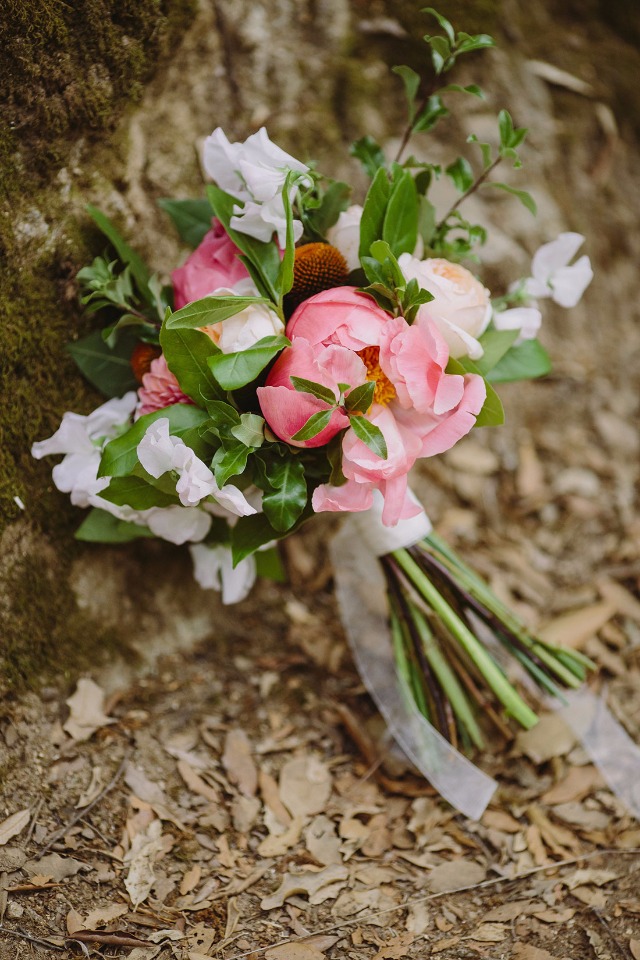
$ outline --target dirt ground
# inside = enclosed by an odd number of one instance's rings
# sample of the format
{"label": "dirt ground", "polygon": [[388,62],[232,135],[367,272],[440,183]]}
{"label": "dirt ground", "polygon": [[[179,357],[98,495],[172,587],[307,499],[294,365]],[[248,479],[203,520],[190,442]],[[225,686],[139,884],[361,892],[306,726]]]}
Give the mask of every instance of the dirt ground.
{"label": "dirt ground", "polygon": [[[69,709],[62,689],[50,687],[4,709],[0,752],[4,799],[0,814],[0,957],[113,956],[133,958],[321,960],[442,956],[443,960],[483,957],[529,960],[640,957],[640,828],[607,788],[581,748],[551,714],[534,731],[482,762],[501,788],[479,824],[458,816],[396,757],[385,756],[380,724],[350,661],[337,616],[321,537],[312,533],[289,546],[290,585],[263,584],[237,611],[237,627],[187,653],[165,656],[154,671],[103,699],[102,689],[81,683]],[[637,649],[640,605],[627,588],[637,584],[637,568],[603,571],[598,585],[575,584],[574,592],[558,593],[555,570],[529,572],[527,591],[520,590],[520,608],[532,616],[548,591],[558,612],[571,601],[572,616],[552,617],[553,629],[601,658],[612,708],[636,736],[640,712]],[[526,554],[503,541],[491,547],[493,582],[499,588],[523,582]],[[440,516],[444,528],[461,522],[465,510],[451,505]],[[488,553],[474,551],[475,563],[488,565]]]}

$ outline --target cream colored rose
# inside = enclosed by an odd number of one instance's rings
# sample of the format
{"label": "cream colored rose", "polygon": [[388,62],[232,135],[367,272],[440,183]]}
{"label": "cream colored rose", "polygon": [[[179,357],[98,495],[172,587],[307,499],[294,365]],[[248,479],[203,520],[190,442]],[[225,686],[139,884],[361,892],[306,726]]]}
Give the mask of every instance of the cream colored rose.
{"label": "cream colored rose", "polygon": [[489,291],[464,267],[439,258],[417,259],[408,254],[402,254],[398,259],[401,270],[407,280],[416,279],[420,286],[432,294],[435,299],[419,307],[418,322],[434,321],[449,346],[451,356],[455,358],[467,356],[471,359],[479,359],[483,354],[483,350],[477,338],[482,334],[490,322],[492,310]]}
{"label": "cream colored rose", "polygon": [[[218,323],[201,328],[225,354],[237,352],[247,349],[263,338],[284,333],[284,324],[278,315],[265,304],[252,304],[240,312]],[[213,292],[212,296],[257,296],[257,291],[251,280],[244,280],[237,283],[232,289],[220,288]]]}

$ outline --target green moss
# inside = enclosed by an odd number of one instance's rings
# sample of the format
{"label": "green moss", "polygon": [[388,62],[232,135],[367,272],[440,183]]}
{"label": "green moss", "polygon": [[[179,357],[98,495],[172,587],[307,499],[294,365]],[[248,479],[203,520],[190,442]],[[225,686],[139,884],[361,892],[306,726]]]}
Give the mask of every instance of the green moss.
{"label": "green moss", "polygon": [[47,565],[38,555],[28,555],[14,564],[5,584],[6,596],[3,620],[3,639],[0,663],[3,691],[18,693],[35,688],[49,677],[75,676],[81,671],[99,664],[118,653],[131,659],[133,652],[117,631],[110,628],[101,628],[77,606],[76,598],[68,584],[68,577],[75,549],[56,551],[56,567]]}

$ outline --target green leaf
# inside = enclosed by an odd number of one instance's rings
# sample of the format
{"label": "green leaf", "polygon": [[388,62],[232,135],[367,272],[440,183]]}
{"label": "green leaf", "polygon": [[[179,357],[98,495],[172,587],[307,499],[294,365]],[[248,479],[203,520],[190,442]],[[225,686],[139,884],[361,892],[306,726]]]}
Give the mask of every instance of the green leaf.
{"label": "green leaf", "polygon": [[551,369],[551,362],[547,353],[537,339],[531,339],[511,348],[488,374],[488,379],[494,383],[515,381],[540,377],[549,373]]}
{"label": "green leaf", "polygon": [[442,93],[449,91],[454,92],[463,92],[481,99],[486,99],[483,90],[478,85],[474,84],[463,86],[456,84],[449,84],[440,91]]}
{"label": "green leaf", "polygon": [[267,478],[274,489],[264,494],[262,503],[264,512],[272,526],[280,533],[287,532],[297,521],[306,505],[308,496],[305,475],[304,465],[300,460],[287,457],[267,465]]}
{"label": "green leaf", "polygon": [[217,381],[224,390],[236,390],[254,381],[262,371],[283,348],[290,345],[290,341],[283,335],[276,335],[263,338],[251,347],[242,351],[226,354],[221,353],[209,358],[209,365]]}
{"label": "green leaf", "polygon": [[151,299],[148,283],[150,276],[150,271],[142,259],[126,242],[110,219],[93,205],[89,205],[85,208],[100,230],[108,239],[117,252],[119,257],[124,263],[129,265],[140,291],[147,300]]}
{"label": "green leaf", "polygon": [[359,159],[370,178],[374,179],[378,170],[386,166],[386,159],[383,150],[375,139],[368,134],[353,143],[350,148],[349,154]]}
{"label": "green leaf", "polygon": [[350,417],[350,424],[356,435],[372,452],[383,459],[386,459],[388,454],[386,442],[381,430],[363,416],[354,415]]}
{"label": "green leaf", "polygon": [[465,192],[470,188],[474,181],[474,175],[471,166],[467,160],[462,157],[458,157],[455,161],[448,166],[445,171],[452,181],[457,190],[461,193]]}
{"label": "green leaf", "polygon": [[207,410],[211,417],[213,424],[209,427],[219,434],[221,430],[225,435],[229,428],[241,424],[240,415],[236,409],[228,403],[223,401],[216,400],[212,401],[208,401],[206,405]]}
{"label": "green leaf", "polygon": [[276,284],[276,288],[279,293],[279,305],[282,306],[283,296],[291,290],[294,280],[294,273],[295,241],[293,227],[293,212],[289,194],[290,189],[296,180],[296,173],[290,170],[287,174],[283,187],[282,198],[286,221],[286,235],[284,255],[280,264]]}
{"label": "green leaf", "polygon": [[484,34],[480,34],[471,36],[461,31],[458,35],[456,45],[458,54],[466,53],[495,46],[495,41],[490,35]]}
{"label": "green leaf", "polygon": [[168,317],[165,324],[168,330],[179,329],[196,329],[215,324],[235,315],[253,304],[267,304],[272,307],[270,300],[260,297],[246,297],[222,295],[215,296],[206,297],[188,304]]}
{"label": "green leaf", "polygon": [[280,583],[287,583],[287,574],[278,549],[276,546],[266,550],[259,550],[255,552],[256,573],[258,577]]}
{"label": "green leaf", "polygon": [[435,18],[440,26],[445,32],[452,45],[455,41],[455,32],[451,23],[441,14],[433,8],[429,7],[421,8],[421,12],[430,14]]}
{"label": "green leaf", "polygon": [[293,376],[290,379],[296,391],[310,394],[318,399],[323,401],[333,406],[336,404],[336,399],[333,391],[329,388],[317,382]]}
{"label": "green leaf", "polygon": [[441,98],[437,93],[428,98],[425,108],[415,121],[413,127],[413,132],[428,131],[434,128],[439,119],[449,115],[449,111],[443,104]]}
{"label": "green leaf", "polygon": [[396,257],[406,252],[412,254],[416,246],[418,231],[418,198],[414,180],[410,172],[405,169],[393,185],[386,209],[383,224],[382,239],[389,244],[391,251]]}
{"label": "green leaf", "polygon": [[537,214],[537,206],[532,196],[526,191],[515,188],[503,183],[490,181],[484,183],[483,186],[497,188],[515,196],[534,216]]}
{"label": "green leaf", "polygon": [[233,560],[234,566],[263,546],[271,541],[279,539],[281,535],[271,524],[264,512],[253,515],[240,517],[232,529],[230,534]]}
{"label": "green leaf", "polygon": [[158,204],[170,217],[181,239],[185,244],[194,249],[200,244],[207,232],[211,229],[213,212],[207,198],[178,200],[169,198],[159,198]]}
{"label": "green leaf", "polygon": [[303,210],[301,215],[305,226],[305,232],[311,236],[322,240],[326,239],[326,233],[337,221],[340,213],[348,207],[352,187],[342,181],[331,181],[321,197],[318,207],[311,210]]}
{"label": "green leaf", "polygon": [[180,503],[174,491],[173,495],[166,493],[152,485],[139,476],[113,477],[108,487],[100,493],[101,497],[117,505],[127,505],[136,510],[144,510],[154,507],[163,507]]}
{"label": "green leaf", "polygon": [[454,58],[451,57],[451,44],[447,38],[439,36],[426,36],[424,38],[431,48],[431,53],[434,70],[437,76],[447,71],[452,65]]}
{"label": "green leaf", "polygon": [[392,72],[396,74],[402,78],[408,105],[409,123],[413,123],[415,115],[415,101],[420,85],[420,75],[406,64],[392,67]]}
{"label": "green leaf", "polygon": [[383,240],[377,240],[371,246],[371,251],[372,255],[382,266],[385,271],[385,279],[388,285],[398,289],[404,289],[406,285],[406,281],[395,256],[388,243]]}
{"label": "green leaf", "polygon": [[205,407],[208,401],[219,399],[223,396],[220,388],[209,367],[208,360],[221,352],[207,334],[197,329],[173,329],[164,324],[160,334],[160,343],[169,369],[176,377],[182,391],[200,407]]}
{"label": "green leaf", "polygon": [[215,453],[211,466],[218,487],[223,487],[231,477],[242,474],[246,467],[247,461],[252,449],[239,440],[232,441],[223,440],[222,445]]}
{"label": "green leaf", "polygon": [[265,421],[263,417],[257,414],[249,413],[244,413],[240,415],[240,423],[231,427],[230,432],[234,437],[244,443],[247,447],[258,448],[263,444],[265,438],[264,433]]}
{"label": "green leaf", "polygon": [[519,335],[519,330],[509,330],[499,331],[494,328],[490,328],[478,339],[483,348],[483,356],[478,360],[474,361],[475,366],[480,373],[485,377],[491,369],[492,370],[512,345]]}
{"label": "green leaf", "polygon": [[373,401],[373,397],[375,390],[375,381],[367,381],[352,390],[345,399],[345,409],[351,412],[367,413]]}
{"label": "green leaf", "polygon": [[138,338],[129,331],[122,333],[112,348],[104,341],[100,330],[95,330],[86,337],[68,344],[66,348],[82,373],[98,390],[108,397],[119,397],[128,391],[137,389],[138,385],[132,370],[130,360],[133,349],[138,344]]}
{"label": "green leaf", "polygon": [[302,442],[312,439],[322,432],[328,425],[334,412],[333,408],[319,411],[311,415],[301,429],[292,436],[292,440]]}
{"label": "green leaf", "polygon": [[498,395],[491,385],[485,380],[487,395],[483,406],[476,419],[475,427],[490,426],[495,426],[503,424],[505,419],[503,405]]}
{"label": "green leaf", "polygon": [[369,255],[371,246],[374,242],[382,237],[383,228],[386,211],[391,191],[391,185],[386,170],[381,167],[376,173],[365,199],[360,227],[360,238],[359,253],[360,257]]}
{"label": "green leaf", "polygon": [[492,148],[489,143],[480,141],[475,134],[470,134],[467,139],[467,142],[477,144],[481,151],[483,163],[483,170],[486,170],[492,163]]}
{"label": "green leaf", "polygon": [[88,515],[75,533],[75,538],[80,541],[89,542],[112,543],[125,543],[139,538],[155,536],[147,527],[120,520],[106,511],[96,508],[92,508]]}
{"label": "green leaf", "polygon": [[184,404],[175,404],[163,409],[141,416],[127,432],[109,442],[104,449],[97,476],[121,477],[130,475],[138,461],[137,448],[147,429],[156,420],[163,417],[169,418],[171,436],[181,437],[191,429],[202,425],[209,419],[208,414],[196,406]]}
{"label": "green leaf", "polygon": [[238,200],[213,185],[209,185],[207,189],[208,198],[216,216],[220,220],[229,236],[255,269],[254,277],[259,278],[261,291],[276,305],[279,300],[279,292],[277,288],[277,281],[280,268],[280,254],[276,243],[272,241],[267,243],[258,240],[243,233],[233,230],[230,225],[230,221],[234,213],[234,208],[239,205]]}

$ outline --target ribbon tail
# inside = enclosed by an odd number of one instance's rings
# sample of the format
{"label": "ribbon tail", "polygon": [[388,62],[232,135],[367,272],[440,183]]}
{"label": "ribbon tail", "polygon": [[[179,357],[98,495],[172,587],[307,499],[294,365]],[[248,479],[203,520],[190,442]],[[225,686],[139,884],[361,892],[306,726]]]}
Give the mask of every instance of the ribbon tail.
{"label": "ribbon tail", "polygon": [[396,669],[389,623],[385,580],[379,562],[363,542],[355,518],[349,518],[329,546],[335,575],[336,593],[343,625],[358,669],[364,684],[384,718],[393,737],[422,774],[450,804],[463,814],[473,819],[481,818],[498,784],[469,761],[441,736],[418,710]]}
{"label": "ribbon tail", "polygon": [[584,687],[579,690],[562,692],[569,705],[558,709],[558,714],[574,733],[614,794],[636,818],[640,820],[640,749],[608,710],[604,698]]}

